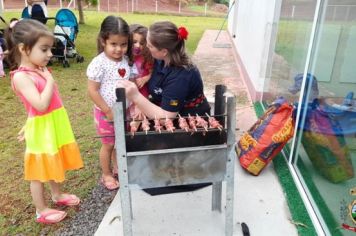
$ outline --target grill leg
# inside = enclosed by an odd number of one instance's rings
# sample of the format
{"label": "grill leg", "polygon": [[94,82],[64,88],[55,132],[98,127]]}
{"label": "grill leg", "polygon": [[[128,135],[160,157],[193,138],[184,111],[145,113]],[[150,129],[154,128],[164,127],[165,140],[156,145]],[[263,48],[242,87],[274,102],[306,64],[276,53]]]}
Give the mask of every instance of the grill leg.
{"label": "grill leg", "polygon": [[123,224],[123,230],[124,236],[132,236],[132,210],[131,197],[128,180],[127,156],[125,142],[125,132],[123,115],[124,113],[123,104],[122,102],[118,102],[114,104],[114,114],[115,136],[115,144],[119,173],[120,187],[119,194],[120,192]]}
{"label": "grill leg", "polygon": [[214,182],[212,186],[212,209],[213,211],[217,211],[221,212],[221,208],[222,190],[222,182]]}
{"label": "grill leg", "polygon": [[226,196],[225,229],[225,236],[233,236],[234,216],[234,175],[234,169],[236,156],[235,149],[236,141],[235,137],[236,119],[236,102],[235,97],[228,97],[227,102],[227,112],[228,116],[227,121],[227,135],[228,133],[227,142],[228,146],[227,150],[227,154],[226,179]]}

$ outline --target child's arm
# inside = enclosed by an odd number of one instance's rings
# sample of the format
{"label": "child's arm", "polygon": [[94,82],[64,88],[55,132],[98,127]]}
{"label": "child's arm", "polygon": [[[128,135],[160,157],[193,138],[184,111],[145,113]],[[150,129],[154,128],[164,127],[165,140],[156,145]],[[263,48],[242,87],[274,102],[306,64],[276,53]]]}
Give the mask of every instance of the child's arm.
{"label": "child's arm", "polygon": [[149,80],[151,77],[152,73],[150,73],[147,75],[136,79],[135,82],[138,88],[142,88]]}
{"label": "child's arm", "polygon": [[113,120],[113,114],[111,109],[107,104],[99,92],[100,87],[100,83],[92,80],[88,80],[88,94],[91,99],[100,110],[105,113],[108,120],[111,121]]}
{"label": "child's arm", "polygon": [[18,133],[18,134],[17,138],[19,142],[21,142],[25,140],[25,124]]}
{"label": "child's arm", "polygon": [[41,70],[35,71],[40,74],[45,78],[47,82],[44,89],[41,93],[37,90],[33,80],[31,79],[31,75],[21,72],[16,73],[13,78],[13,84],[16,90],[23,95],[26,100],[37,110],[41,112],[46,111],[50,103],[53,93],[54,85],[55,83],[53,78],[46,68],[44,72],[40,71]]}

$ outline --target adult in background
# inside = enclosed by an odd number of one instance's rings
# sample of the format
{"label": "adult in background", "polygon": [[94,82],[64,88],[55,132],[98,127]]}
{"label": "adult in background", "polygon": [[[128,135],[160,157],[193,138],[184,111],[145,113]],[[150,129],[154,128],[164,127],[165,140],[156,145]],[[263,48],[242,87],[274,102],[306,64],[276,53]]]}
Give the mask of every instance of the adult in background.
{"label": "adult in background", "polygon": [[30,17],[30,18],[35,19],[43,23],[44,24],[46,24],[48,15],[47,4],[47,0],[26,0],[28,6],[27,7],[28,13]]}

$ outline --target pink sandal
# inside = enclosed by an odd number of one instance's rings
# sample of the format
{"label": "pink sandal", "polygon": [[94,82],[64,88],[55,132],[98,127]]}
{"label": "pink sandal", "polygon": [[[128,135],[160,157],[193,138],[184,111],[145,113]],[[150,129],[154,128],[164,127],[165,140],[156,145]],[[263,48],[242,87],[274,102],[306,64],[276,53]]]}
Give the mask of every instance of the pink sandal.
{"label": "pink sandal", "polygon": [[[36,222],[46,224],[53,224],[58,223],[64,219],[67,215],[67,213],[66,212],[53,209],[50,209],[50,210],[40,213],[36,212]],[[60,215],[60,217],[56,219],[50,219],[49,217],[54,215]]]}
{"label": "pink sandal", "polygon": [[114,178],[113,180],[115,181],[105,181],[103,177],[102,177],[100,181],[101,184],[106,188],[111,191],[111,190],[115,190],[119,188],[120,186],[120,185]]}
{"label": "pink sandal", "polygon": [[80,200],[76,195],[70,194],[62,194],[66,197],[60,198],[62,199],[56,200],[52,199],[55,204],[59,206],[75,206],[79,205],[80,201]]}

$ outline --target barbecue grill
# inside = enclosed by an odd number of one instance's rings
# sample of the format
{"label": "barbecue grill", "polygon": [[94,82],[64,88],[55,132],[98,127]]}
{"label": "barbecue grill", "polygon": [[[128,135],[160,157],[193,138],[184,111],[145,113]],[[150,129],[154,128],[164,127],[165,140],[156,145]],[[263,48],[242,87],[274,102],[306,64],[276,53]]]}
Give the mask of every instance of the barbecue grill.
{"label": "barbecue grill", "polygon": [[125,120],[126,116],[125,91],[121,88],[116,90],[117,101],[114,105],[115,143],[119,171],[121,204],[124,236],[132,236],[132,221],[133,217],[132,208],[131,190],[194,184],[212,183],[212,210],[221,212],[222,190],[222,181],[226,181],[225,235],[231,236],[233,232],[233,209],[234,187],[235,141],[236,114],[235,109],[235,96],[225,97],[226,86],[217,85],[215,89],[215,97],[214,116],[222,126],[222,129],[213,128],[205,129],[199,128],[194,132],[188,132],[178,128],[173,132],[165,130],[161,132],[151,131],[144,132],[139,131],[132,135],[128,130],[129,121]]}

